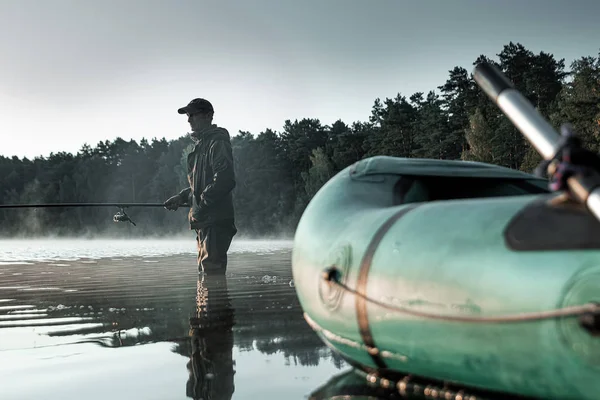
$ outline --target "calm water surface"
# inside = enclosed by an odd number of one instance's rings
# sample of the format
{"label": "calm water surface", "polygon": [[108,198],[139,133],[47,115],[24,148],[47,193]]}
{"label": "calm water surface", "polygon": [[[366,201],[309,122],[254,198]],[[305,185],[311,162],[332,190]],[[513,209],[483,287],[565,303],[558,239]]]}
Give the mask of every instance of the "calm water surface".
{"label": "calm water surface", "polygon": [[0,398],[4,400],[21,399],[299,399],[307,398],[335,375],[344,373],[350,368],[322,343],[304,321],[292,282],[291,265],[291,242],[233,242],[226,279],[210,277],[199,278],[195,265],[195,242],[191,240],[60,240],[0,240]]}

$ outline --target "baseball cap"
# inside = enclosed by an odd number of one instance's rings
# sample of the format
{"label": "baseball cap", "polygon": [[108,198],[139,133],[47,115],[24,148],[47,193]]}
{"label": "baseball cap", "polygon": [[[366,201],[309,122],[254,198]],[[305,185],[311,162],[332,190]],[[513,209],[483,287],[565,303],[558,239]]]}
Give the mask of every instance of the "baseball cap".
{"label": "baseball cap", "polygon": [[201,98],[197,98],[190,101],[187,106],[178,109],[178,113],[181,114],[200,112],[214,112],[213,106],[208,100]]}

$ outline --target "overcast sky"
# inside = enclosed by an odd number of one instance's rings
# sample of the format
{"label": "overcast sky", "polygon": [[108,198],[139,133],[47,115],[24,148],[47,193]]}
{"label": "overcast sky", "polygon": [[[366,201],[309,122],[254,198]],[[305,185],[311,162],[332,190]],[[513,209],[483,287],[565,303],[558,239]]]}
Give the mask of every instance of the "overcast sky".
{"label": "overcast sky", "polygon": [[99,141],[117,138],[177,138],[189,131],[186,119],[175,111],[194,97],[207,97],[215,106],[215,122],[235,135],[242,129],[256,134],[268,127],[279,131],[286,119],[318,118],[327,125],[340,118],[346,123],[368,120],[374,99],[431,90],[444,83],[450,69],[459,64],[471,71],[473,62],[481,53],[494,58],[509,41],[519,42],[534,52],[547,51],[569,63],[580,56],[597,56],[600,46],[600,1],[520,0],[516,1],[444,0],[433,1],[371,0],[239,0],[235,1],[169,0],[0,0],[0,155],[34,157],[60,151],[77,152],[85,142],[93,146]]}

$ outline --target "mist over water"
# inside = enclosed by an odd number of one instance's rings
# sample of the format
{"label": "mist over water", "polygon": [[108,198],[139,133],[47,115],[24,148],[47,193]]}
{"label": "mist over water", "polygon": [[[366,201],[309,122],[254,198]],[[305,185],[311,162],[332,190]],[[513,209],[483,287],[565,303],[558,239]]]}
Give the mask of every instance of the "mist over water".
{"label": "mist over water", "polygon": [[[83,239],[24,239],[0,240],[0,265],[21,262],[57,260],[72,261],[86,259],[115,258],[122,257],[161,257],[180,254],[196,255],[196,246],[195,235],[191,234],[188,238],[166,239],[95,239],[91,240]],[[292,249],[293,240],[247,240],[234,238],[230,250],[230,255],[243,252],[265,254]]]}

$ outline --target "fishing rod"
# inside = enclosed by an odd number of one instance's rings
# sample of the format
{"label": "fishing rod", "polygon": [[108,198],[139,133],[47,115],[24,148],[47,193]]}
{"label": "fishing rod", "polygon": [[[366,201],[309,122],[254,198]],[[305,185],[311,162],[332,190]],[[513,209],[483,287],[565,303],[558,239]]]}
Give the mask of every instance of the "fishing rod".
{"label": "fishing rod", "polygon": [[117,207],[121,208],[134,207],[163,207],[165,203],[40,203],[36,204],[1,204],[0,208],[52,208],[85,207]]}
{"label": "fishing rod", "polygon": [[[38,203],[34,204],[0,204],[0,209],[11,208],[65,208],[96,207],[116,207],[120,210],[114,215],[113,220],[115,222],[130,222],[132,225],[137,226],[125,211],[125,208],[132,207],[164,207],[164,203]],[[183,204],[178,207],[190,207],[186,204]]]}
{"label": "fishing rod", "polygon": [[488,96],[492,100],[520,131],[542,157],[544,161],[538,166],[536,173],[540,175],[547,175],[550,179],[550,189],[554,191],[565,190],[573,199],[582,204],[600,221],[600,156],[595,153],[584,148],[580,139],[576,137],[571,126],[567,123],[561,127],[561,135],[549,123],[520,92],[516,90],[512,82],[494,65],[487,63],[480,63],[474,68],[473,75],[476,82]]}

